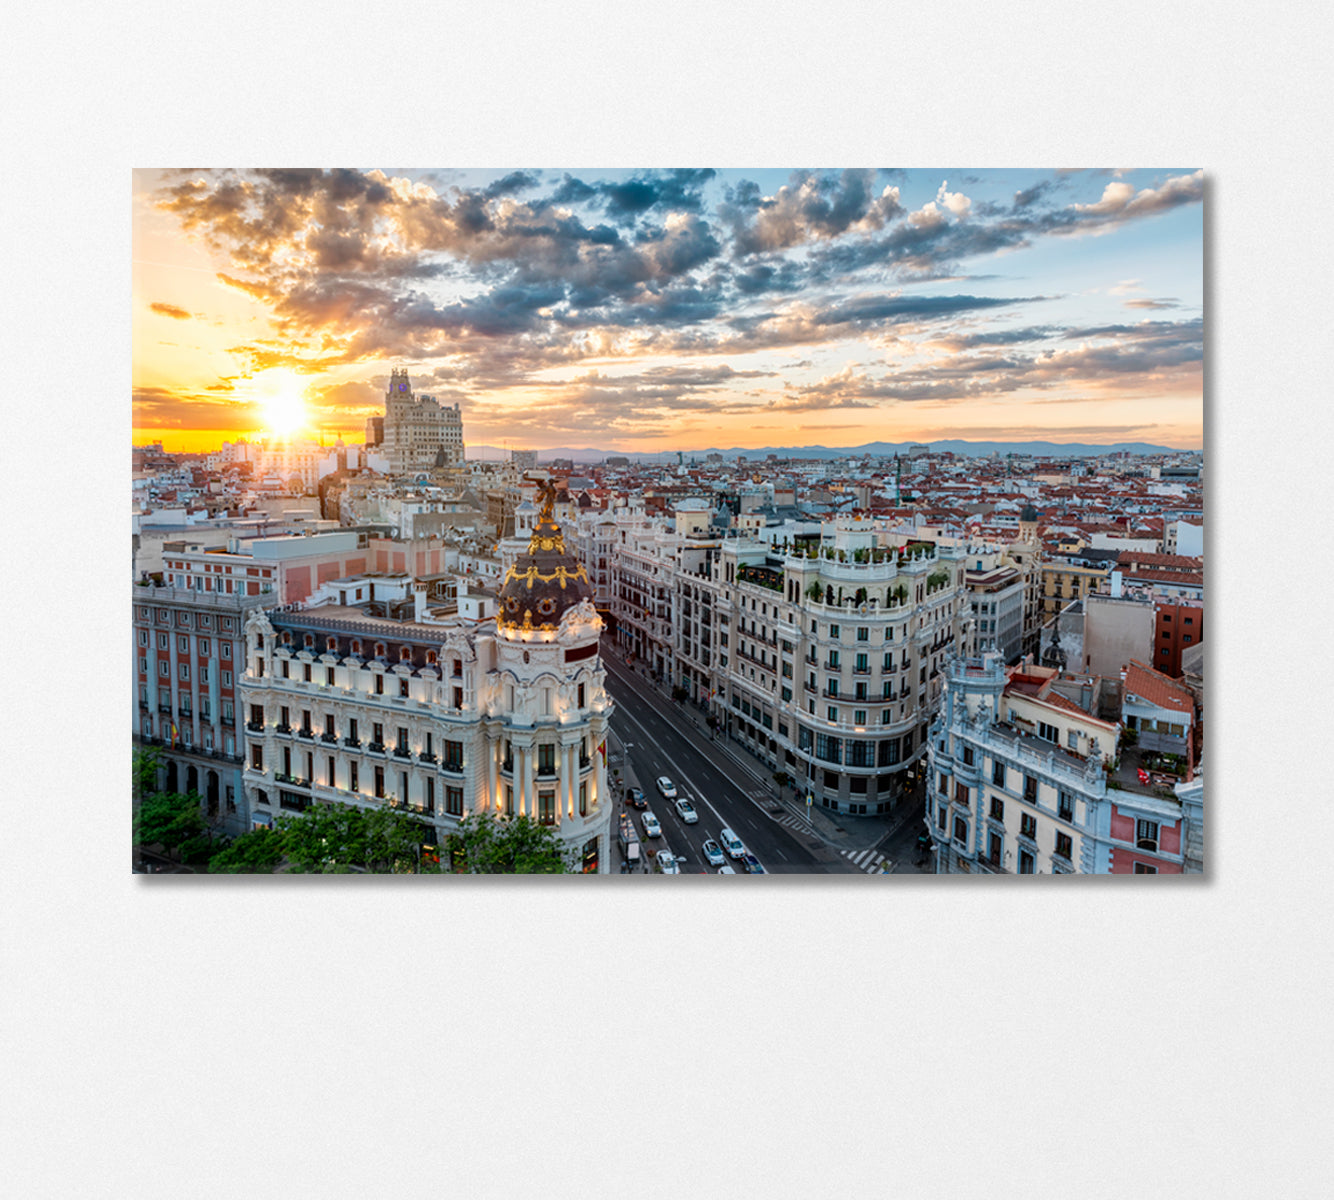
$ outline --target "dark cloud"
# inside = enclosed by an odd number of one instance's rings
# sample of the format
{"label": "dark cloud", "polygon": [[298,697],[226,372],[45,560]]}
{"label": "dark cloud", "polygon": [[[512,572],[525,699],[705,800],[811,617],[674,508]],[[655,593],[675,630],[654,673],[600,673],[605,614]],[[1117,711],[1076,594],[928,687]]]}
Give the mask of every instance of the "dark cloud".
{"label": "dark cloud", "polygon": [[194,315],[188,311],[173,305],[161,302],[154,302],[149,305],[152,312],[180,320],[192,319]]}
{"label": "dark cloud", "polygon": [[782,250],[808,242],[833,239],[853,229],[877,230],[902,213],[897,188],[885,188],[879,196],[875,195],[875,170],[846,170],[838,174],[795,171],[773,197],[762,196],[758,187],[749,182],[728,190],[719,211],[720,218],[730,227],[736,252],[743,256]]}

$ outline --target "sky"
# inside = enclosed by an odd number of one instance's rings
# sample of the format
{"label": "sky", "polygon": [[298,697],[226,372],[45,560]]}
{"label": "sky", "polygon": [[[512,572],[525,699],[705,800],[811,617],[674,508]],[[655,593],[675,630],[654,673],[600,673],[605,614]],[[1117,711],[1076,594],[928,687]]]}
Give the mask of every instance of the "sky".
{"label": "sky", "polygon": [[518,448],[588,447],[623,452],[944,440],[1145,441],[1184,449],[1203,446],[1203,172],[1194,169],[472,170],[379,168],[323,170],[136,170],[133,180],[133,427],[135,444],[161,440],[168,451],[206,451],[238,436],[308,436],[361,441],[367,417],[381,412],[390,368],[407,368],[415,390],[462,408],[466,443]]}

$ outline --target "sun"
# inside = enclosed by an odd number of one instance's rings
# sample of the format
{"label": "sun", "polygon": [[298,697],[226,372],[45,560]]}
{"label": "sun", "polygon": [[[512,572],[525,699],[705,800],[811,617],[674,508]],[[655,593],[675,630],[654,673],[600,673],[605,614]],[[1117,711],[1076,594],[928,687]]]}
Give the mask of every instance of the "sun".
{"label": "sun", "polygon": [[289,437],[307,428],[310,417],[305,398],[306,388],[301,376],[285,368],[273,368],[258,373],[251,379],[251,388],[254,401],[262,414],[265,430],[276,437]]}

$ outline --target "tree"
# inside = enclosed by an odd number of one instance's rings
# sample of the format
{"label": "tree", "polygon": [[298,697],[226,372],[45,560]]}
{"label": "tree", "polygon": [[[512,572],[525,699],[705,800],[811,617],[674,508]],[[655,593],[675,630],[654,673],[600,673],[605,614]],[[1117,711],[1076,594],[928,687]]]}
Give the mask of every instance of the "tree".
{"label": "tree", "polygon": [[261,827],[240,835],[211,858],[208,863],[208,873],[272,873],[283,857],[283,834],[278,830],[268,827]]}
{"label": "tree", "polygon": [[206,825],[202,811],[202,800],[198,793],[193,791],[186,793],[173,793],[159,792],[142,800],[134,819],[134,842],[139,845],[161,844],[170,850],[178,848],[195,839],[206,836]]}
{"label": "tree", "polygon": [[371,810],[336,803],[313,806],[300,815],[284,815],[278,822],[284,852],[294,871],[316,873],[345,873],[357,869],[373,873],[414,873],[418,870],[422,825],[404,814],[385,809]]}
{"label": "tree", "polygon": [[137,749],[133,752],[132,769],[133,794],[136,801],[141,801],[158,791],[157,783],[158,775],[161,765],[161,754],[156,748]]}
{"label": "tree", "polygon": [[795,782],[788,772],[780,770],[773,773],[774,780],[779,790],[779,797],[781,801],[783,789]]}
{"label": "tree", "polygon": [[538,824],[526,815],[504,818],[489,812],[468,814],[449,840],[450,857],[456,871],[463,873],[570,873],[571,869],[557,835],[551,827]]}

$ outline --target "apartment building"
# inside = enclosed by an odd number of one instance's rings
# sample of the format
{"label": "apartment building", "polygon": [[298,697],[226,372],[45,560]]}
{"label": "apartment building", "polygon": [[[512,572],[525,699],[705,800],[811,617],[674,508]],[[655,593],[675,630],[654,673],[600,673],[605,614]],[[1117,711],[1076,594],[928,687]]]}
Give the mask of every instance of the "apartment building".
{"label": "apartment building", "polygon": [[930,782],[925,819],[939,873],[1098,874],[1178,873],[1201,870],[1203,794],[1198,778],[1168,779],[1141,768],[1137,753],[1118,750],[1122,725],[1097,717],[1100,680],[1027,665],[1007,671],[997,652],[951,662],[944,704],[930,731],[928,755]]}

